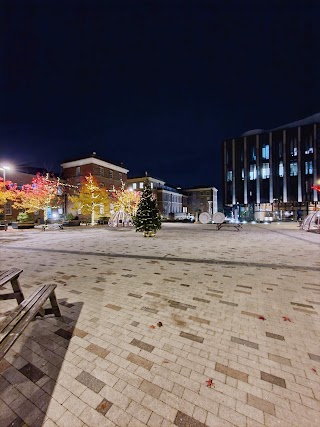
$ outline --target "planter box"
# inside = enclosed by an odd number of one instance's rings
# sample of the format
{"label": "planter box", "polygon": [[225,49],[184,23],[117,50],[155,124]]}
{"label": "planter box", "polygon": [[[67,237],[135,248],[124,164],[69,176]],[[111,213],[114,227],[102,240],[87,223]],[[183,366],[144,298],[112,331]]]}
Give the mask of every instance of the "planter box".
{"label": "planter box", "polygon": [[74,226],[80,226],[80,222],[82,221],[78,220],[68,220],[70,221],[65,221],[62,223],[63,227]]}
{"label": "planter box", "polygon": [[12,222],[11,226],[12,226],[13,229],[29,229],[34,228],[35,224],[36,223],[30,222]]}

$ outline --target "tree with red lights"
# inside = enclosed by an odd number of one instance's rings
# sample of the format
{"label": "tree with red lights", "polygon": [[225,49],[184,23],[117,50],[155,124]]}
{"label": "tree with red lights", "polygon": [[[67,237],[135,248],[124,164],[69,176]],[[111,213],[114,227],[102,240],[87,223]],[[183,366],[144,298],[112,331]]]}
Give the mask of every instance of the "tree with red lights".
{"label": "tree with red lights", "polygon": [[60,186],[59,179],[55,179],[54,177],[50,178],[48,174],[43,176],[39,173],[32,180],[32,184],[23,185],[21,190],[15,190],[15,195],[13,207],[17,209],[20,209],[27,213],[33,213],[39,211],[43,211],[45,223],[47,220],[47,210],[49,207],[54,208],[59,206],[59,198]]}
{"label": "tree with red lights", "polygon": [[14,198],[14,191],[16,187],[11,181],[5,181],[0,176],[0,212],[4,212],[4,207],[9,200],[13,200]]}

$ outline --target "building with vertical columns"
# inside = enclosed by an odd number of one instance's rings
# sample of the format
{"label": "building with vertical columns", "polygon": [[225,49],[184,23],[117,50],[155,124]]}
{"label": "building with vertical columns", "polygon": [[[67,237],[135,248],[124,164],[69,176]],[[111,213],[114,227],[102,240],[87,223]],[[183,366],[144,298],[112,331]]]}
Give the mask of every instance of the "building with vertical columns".
{"label": "building with vertical columns", "polygon": [[239,137],[223,140],[223,195],[224,205],[240,212],[240,218],[250,220],[254,219],[262,221],[266,219],[295,219],[300,210],[304,218],[308,212],[319,208],[319,193],[311,188],[313,184],[318,182],[320,177],[320,112],[305,119],[297,121],[269,130],[257,129],[246,132]]}

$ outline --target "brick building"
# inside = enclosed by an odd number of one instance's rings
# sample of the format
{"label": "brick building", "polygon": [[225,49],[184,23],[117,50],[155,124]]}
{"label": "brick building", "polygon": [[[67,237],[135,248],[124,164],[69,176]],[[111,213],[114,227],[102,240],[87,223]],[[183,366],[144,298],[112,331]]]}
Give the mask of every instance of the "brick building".
{"label": "brick building", "polygon": [[[121,187],[122,182],[127,183],[127,174],[129,170],[123,167],[106,161],[97,157],[95,151],[87,157],[75,159],[74,160],[66,161],[61,164],[62,170],[62,178],[69,184],[80,187],[81,183],[85,180],[85,176],[92,175],[98,182],[101,188],[105,188],[108,191],[112,190],[114,186],[116,189]],[[73,212],[71,204],[66,197],[65,208],[66,212],[71,212],[78,214],[77,212]],[[109,211],[104,213],[108,215]]]}

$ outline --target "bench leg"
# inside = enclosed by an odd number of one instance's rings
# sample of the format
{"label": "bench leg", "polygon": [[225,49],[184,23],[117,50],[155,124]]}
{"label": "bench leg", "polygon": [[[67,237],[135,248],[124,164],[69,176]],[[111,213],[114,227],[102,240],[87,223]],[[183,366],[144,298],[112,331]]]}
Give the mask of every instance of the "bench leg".
{"label": "bench leg", "polygon": [[55,294],[54,290],[49,297],[51,304],[52,308],[52,312],[56,317],[60,317],[62,316],[60,310]]}
{"label": "bench leg", "polygon": [[16,279],[11,280],[11,284],[14,292],[18,294],[16,298],[18,304],[19,304],[25,299],[22,291],[20,286],[18,278],[14,278]]}

